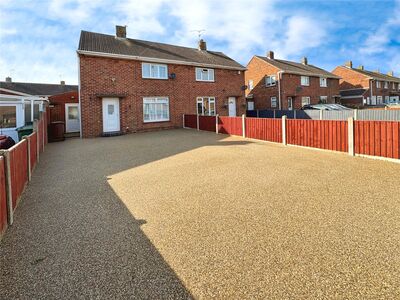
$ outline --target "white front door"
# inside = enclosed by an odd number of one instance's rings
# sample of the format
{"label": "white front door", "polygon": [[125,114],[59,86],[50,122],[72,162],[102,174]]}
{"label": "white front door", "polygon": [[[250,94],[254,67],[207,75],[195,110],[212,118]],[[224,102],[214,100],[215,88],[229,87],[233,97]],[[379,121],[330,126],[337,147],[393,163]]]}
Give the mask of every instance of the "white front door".
{"label": "white front door", "polygon": [[120,131],[120,124],[119,103],[119,98],[103,98],[103,132],[116,132]]}
{"label": "white front door", "polygon": [[72,132],[79,132],[80,130],[80,122],[79,111],[79,107],[77,103],[66,103],[65,106],[65,113],[66,127],[66,131],[67,133]]}
{"label": "white front door", "polygon": [[230,97],[228,98],[229,110],[229,116],[232,117],[236,116],[236,98],[234,97]]}

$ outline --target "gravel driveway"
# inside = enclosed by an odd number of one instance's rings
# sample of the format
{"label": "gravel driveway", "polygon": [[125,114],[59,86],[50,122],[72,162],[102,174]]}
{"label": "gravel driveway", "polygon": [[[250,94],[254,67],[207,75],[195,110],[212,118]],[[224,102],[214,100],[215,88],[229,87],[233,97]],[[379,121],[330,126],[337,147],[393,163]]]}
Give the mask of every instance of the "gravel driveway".
{"label": "gravel driveway", "polygon": [[344,154],[290,147],[192,130],[171,130],[117,137],[81,140],[73,139],[48,145],[17,210],[14,223],[0,243],[0,298],[9,299],[67,298],[138,299],[183,299],[187,298],[264,299],[400,299],[400,164],[350,157]]}

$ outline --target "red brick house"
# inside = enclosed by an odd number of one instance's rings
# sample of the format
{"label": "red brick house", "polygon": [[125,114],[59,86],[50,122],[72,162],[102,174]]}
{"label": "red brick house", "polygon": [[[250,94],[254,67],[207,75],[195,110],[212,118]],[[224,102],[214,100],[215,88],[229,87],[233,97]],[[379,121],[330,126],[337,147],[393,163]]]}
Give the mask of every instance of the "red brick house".
{"label": "red brick house", "polygon": [[400,78],[394,76],[392,71],[387,74],[383,74],[378,71],[366,71],[362,65],[357,68],[353,68],[352,61],[348,61],[344,66],[338,66],[331,72],[341,77],[340,84],[341,103],[348,106],[357,107],[372,105],[372,106],[379,105],[386,103],[400,103]]}
{"label": "red brick house", "polygon": [[82,31],[78,50],[79,64],[82,137],[92,137],[158,129],[182,127],[182,114],[229,115],[240,115],[245,112],[244,77],[244,67],[221,52],[208,51],[205,42],[201,39],[198,49],[126,38],[126,27],[116,26],[116,36]]}
{"label": "red brick house", "polygon": [[56,122],[60,121],[65,123],[65,132],[70,134],[80,132],[79,102],[79,97],[77,89],[76,91],[71,91],[55,95],[49,97],[49,118],[50,122]]}
{"label": "red brick house", "polygon": [[248,109],[281,109],[286,110],[299,109],[308,104],[327,103],[336,103],[339,98],[339,77],[318,67],[308,64],[307,58],[303,58],[301,63],[283,60],[274,58],[274,53],[269,50],[267,57],[259,56],[254,56],[247,65],[247,70],[245,76],[245,80],[247,87],[246,93]]}

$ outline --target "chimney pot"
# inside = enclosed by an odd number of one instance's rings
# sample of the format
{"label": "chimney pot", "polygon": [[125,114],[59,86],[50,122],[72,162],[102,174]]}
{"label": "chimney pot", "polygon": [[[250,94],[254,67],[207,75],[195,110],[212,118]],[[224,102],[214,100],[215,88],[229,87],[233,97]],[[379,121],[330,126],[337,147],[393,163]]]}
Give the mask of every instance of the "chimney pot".
{"label": "chimney pot", "polygon": [[272,51],[268,51],[267,54],[267,58],[272,59],[274,59],[274,52]]}
{"label": "chimney pot", "polygon": [[65,81],[63,80],[61,81],[60,82],[61,85],[65,85]]}
{"label": "chimney pot", "polygon": [[207,47],[206,42],[202,39],[200,39],[198,43],[198,50],[205,51],[207,51]]}
{"label": "chimney pot", "polygon": [[364,70],[364,66],[363,65],[359,65],[361,66],[358,66],[359,71],[360,70]]}
{"label": "chimney pot", "polygon": [[345,64],[345,66],[349,68],[353,68],[353,64],[351,60],[349,62],[348,60]]}
{"label": "chimney pot", "polygon": [[126,38],[126,26],[116,25],[116,37],[121,38]]}
{"label": "chimney pot", "polygon": [[390,71],[386,74],[393,77],[394,76],[394,72],[392,71]]}
{"label": "chimney pot", "polygon": [[303,65],[308,65],[308,61],[307,57],[303,57],[301,62],[302,62]]}
{"label": "chimney pot", "polygon": [[5,78],[5,81],[8,82],[12,82],[12,78],[8,76],[8,77]]}

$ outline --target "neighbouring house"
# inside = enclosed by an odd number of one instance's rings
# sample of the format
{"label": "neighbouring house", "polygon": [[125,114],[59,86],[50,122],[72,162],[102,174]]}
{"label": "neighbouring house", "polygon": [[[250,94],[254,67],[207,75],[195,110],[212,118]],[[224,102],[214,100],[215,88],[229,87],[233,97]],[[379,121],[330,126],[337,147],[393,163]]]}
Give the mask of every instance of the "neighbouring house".
{"label": "neighbouring house", "polygon": [[71,91],[55,95],[48,97],[49,101],[49,118],[51,122],[65,122],[65,133],[69,134],[78,133],[80,132],[79,102],[79,95],[77,90]]}
{"label": "neighbouring house", "polygon": [[253,56],[247,66],[247,70],[245,75],[247,106],[247,110],[260,109],[279,109],[288,110],[299,109],[308,104],[329,103],[336,103],[339,99],[339,76],[333,74],[310,64],[305,56],[300,63],[286,60],[274,59],[274,51],[269,51],[266,57],[262,56]]}
{"label": "neighbouring house", "polygon": [[340,85],[341,103],[345,105],[353,107],[372,106],[388,104],[400,103],[400,78],[394,76],[393,72],[389,72],[388,74],[383,74],[378,71],[369,71],[364,69],[364,65],[353,69],[353,65],[352,61],[349,61],[344,64],[346,65],[337,67],[331,72],[342,78],[340,80]]}
{"label": "neighbouring house", "polygon": [[77,52],[79,60],[81,120],[83,137],[95,137],[149,130],[182,127],[182,114],[221,115],[236,116],[245,113],[244,76],[245,67],[222,53],[207,50],[206,41],[200,40],[197,48],[192,48],[127,38],[125,26],[116,26],[116,36],[82,31]]}

